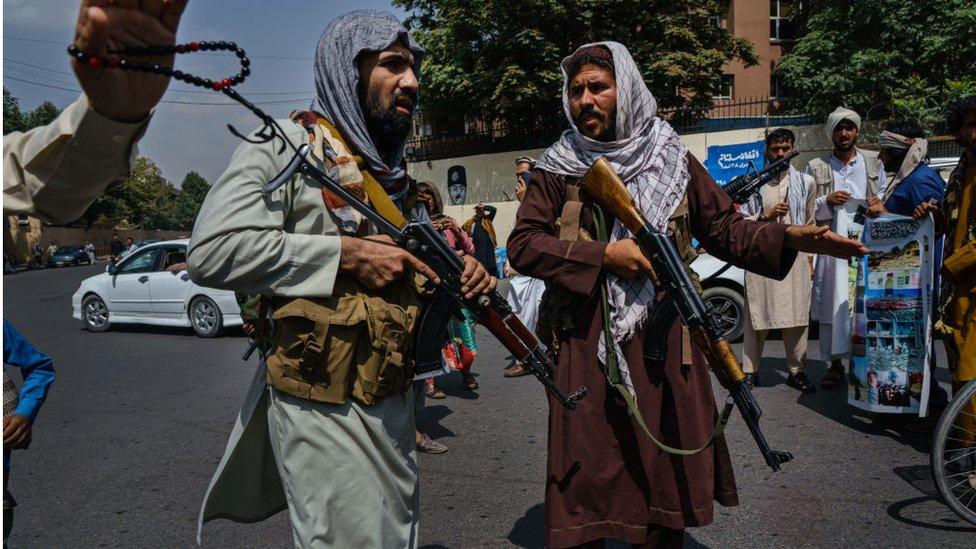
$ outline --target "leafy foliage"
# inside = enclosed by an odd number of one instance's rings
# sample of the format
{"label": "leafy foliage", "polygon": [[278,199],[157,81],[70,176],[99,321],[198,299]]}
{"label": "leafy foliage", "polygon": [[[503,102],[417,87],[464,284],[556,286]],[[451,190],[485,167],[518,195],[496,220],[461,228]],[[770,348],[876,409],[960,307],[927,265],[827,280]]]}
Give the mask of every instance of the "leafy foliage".
{"label": "leafy foliage", "polygon": [[412,14],[407,23],[415,28],[415,37],[427,50],[421,77],[424,110],[441,114],[497,121],[516,122],[523,126],[561,113],[561,59],[583,44],[603,40],[615,40],[627,46],[662,107],[701,108],[710,104],[724,64],[736,58],[751,66],[758,61],[751,44],[710,23],[709,16],[720,13],[716,0],[593,0],[578,2],[559,0],[487,0],[479,3],[468,0],[393,0]]}
{"label": "leafy foliage", "polygon": [[128,228],[174,230],[190,230],[194,221],[210,186],[197,172],[189,172],[184,180],[182,190],[178,190],[163,177],[158,167],[146,157],[138,157],[133,164],[130,177],[111,187],[90,206],[82,218],[90,226],[116,228]]}
{"label": "leafy foliage", "polygon": [[823,0],[810,3],[808,8],[796,16],[803,33],[790,53],[782,58],[779,70],[792,96],[800,100],[795,103],[796,108],[822,116],[841,104],[855,109],[874,120],[890,117],[904,117],[916,119],[931,131],[939,131],[946,104],[959,97],[976,92],[976,4],[970,0],[928,0],[924,2],[906,2],[902,0]]}
{"label": "leafy foliage", "polygon": [[4,86],[3,91],[3,134],[5,135],[13,131],[22,131],[24,124],[24,117],[19,105],[19,101]]}
{"label": "leafy foliage", "polygon": [[60,110],[50,101],[45,101],[27,114],[21,111],[18,99],[11,94],[7,89],[3,87],[3,135],[15,131],[26,131],[35,127],[45,125],[51,122],[60,114]]}
{"label": "leafy foliage", "polygon": [[[147,157],[138,157],[133,164],[130,175],[127,179],[109,187],[88,209],[81,218],[87,226],[124,229],[128,228],[172,230],[191,230],[210,185],[199,173],[192,171],[186,174],[180,189],[176,188],[162,176],[160,169]],[[50,123],[60,115],[60,111],[53,103],[46,101],[26,114],[21,111],[18,100],[4,87],[3,92],[3,109],[4,134],[14,131],[24,131]]]}
{"label": "leafy foliage", "polygon": [[192,229],[193,225],[210,187],[207,181],[195,171],[187,173],[181,185],[181,190],[170,206],[168,217],[168,221],[173,228],[184,229]]}

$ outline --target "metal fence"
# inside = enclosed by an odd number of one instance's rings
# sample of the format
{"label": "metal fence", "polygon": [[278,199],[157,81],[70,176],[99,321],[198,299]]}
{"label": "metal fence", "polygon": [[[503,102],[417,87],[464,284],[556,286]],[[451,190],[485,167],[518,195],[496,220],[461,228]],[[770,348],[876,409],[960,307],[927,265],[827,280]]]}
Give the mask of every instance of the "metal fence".
{"label": "metal fence", "polygon": [[[503,122],[489,123],[480,120],[466,121],[464,131],[446,132],[436,135],[414,135],[408,140],[406,152],[408,161],[419,161],[547,147],[557,140],[561,133],[567,129],[567,123],[563,114],[558,112],[530,125],[517,125]],[[716,100],[713,105],[697,109],[662,108],[658,114],[670,123],[680,133],[695,133],[725,131],[739,129],[809,124],[817,121],[813,116],[790,114],[787,99],[758,97],[736,101]],[[415,127],[420,128],[432,125],[431,121],[437,118],[436,113],[423,113],[418,115]]]}

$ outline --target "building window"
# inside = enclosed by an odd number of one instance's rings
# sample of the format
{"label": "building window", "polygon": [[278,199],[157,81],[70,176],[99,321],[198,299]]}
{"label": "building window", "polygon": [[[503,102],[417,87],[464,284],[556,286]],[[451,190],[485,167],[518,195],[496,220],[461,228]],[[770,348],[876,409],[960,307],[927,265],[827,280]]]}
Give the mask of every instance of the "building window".
{"label": "building window", "polygon": [[720,0],[718,3],[718,13],[709,16],[709,23],[718,28],[731,30],[729,24],[730,4],[730,0]]}
{"label": "building window", "polygon": [[712,98],[715,99],[722,99],[729,100],[733,98],[734,75],[730,74],[723,74],[717,84],[717,88]]}
{"label": "building window", "polygon": [[770,86],[769,95],[771,99],[781,98],[786,97],[783,83],[781,77],[778,73],[772,73],[770,77]]}
{"label": "building window", "polygon": [[770,0],[770,41],[790,41],[795,40],[796,36],[795,26],[790,20],[798,3],[792,0]]}

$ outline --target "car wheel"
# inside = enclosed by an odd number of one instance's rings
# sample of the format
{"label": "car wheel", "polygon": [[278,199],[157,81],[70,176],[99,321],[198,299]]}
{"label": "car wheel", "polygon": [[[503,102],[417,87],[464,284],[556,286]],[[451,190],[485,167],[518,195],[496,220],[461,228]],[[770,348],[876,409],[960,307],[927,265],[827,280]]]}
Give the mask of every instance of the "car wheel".
{"label": "car wheel", "polygon": [[732,342],[741,340],[744,328],[744,299],[741,293],[729,288],[721,286],[717,286],[706,289],[703,293],[703,300],[707,309],[713,312],[720,328],[727,339]]}
{"label": "car wheel", "polygon": [[102,299],[96,295],[89,295],[83,301],[81,306],[82,314],[82,318],[86,329],[92,332],[105,332],[110,326],[109,315],[109,311],[106,305]]}
{"label": "car wheel", "polygon": [[222,315],[217,305],[210,298],[201,296],[194,299],[191,303],[189,309],[191,324],[195,333],[198,337],[209,338],[216,337],[221,334],[223,328],[222,323]]}

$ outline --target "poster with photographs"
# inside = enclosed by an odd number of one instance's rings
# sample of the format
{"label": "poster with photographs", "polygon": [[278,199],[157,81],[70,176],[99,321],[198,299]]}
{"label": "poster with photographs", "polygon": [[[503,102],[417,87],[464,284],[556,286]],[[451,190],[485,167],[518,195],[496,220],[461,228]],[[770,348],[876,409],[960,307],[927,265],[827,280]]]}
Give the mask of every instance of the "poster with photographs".
{"label": "poster with photographs", "polygon": [[872,412],[925,414],[929,382],[928,369],[931,333],[930,312],[932,305],[934,227],[931,219],[916,220],[909,217],[888,214],[875,218],[865,218],[863,205],[854,204],[844,210],[848,236],[860,238],[870,251],[866,256],[851,260],[851,288],[853,300],[851,365],[848,377],[848,402],[852,405]]}

